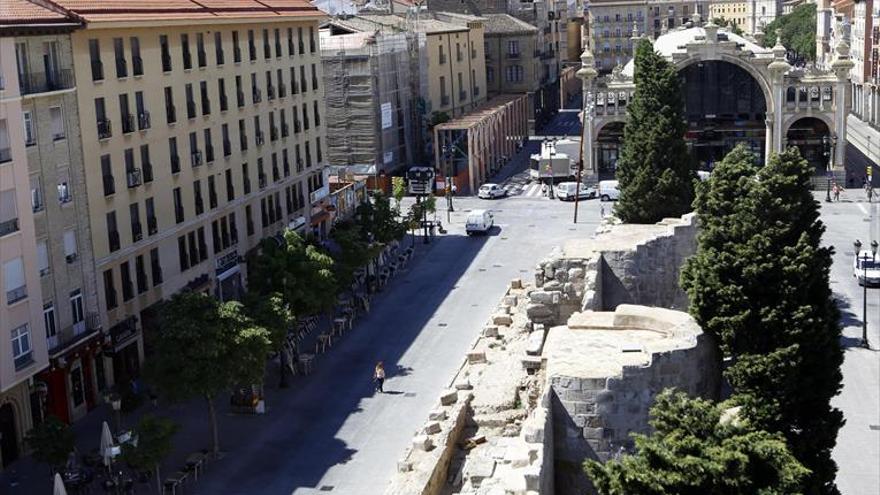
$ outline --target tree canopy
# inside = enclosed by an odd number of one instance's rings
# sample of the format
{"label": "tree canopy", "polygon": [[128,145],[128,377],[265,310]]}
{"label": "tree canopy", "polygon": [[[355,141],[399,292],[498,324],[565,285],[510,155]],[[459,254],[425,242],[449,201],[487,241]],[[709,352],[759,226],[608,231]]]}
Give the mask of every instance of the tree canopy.
{"label": "tree canopy", "polygon": [[805,3],[794,8],[791,13],[778,17],[764,28],[765,36],[763,43],[765,47],[771,47],[775,45],[777,37],[781,37],[782,44],[787,48],[793,50],[800,56],[807,60],[815,60],[816,38],[816,3]]}
{"label": "tree canopy", "polygon": [[122,459],[129,465],[141,471],[152,471],[155,476],[158,494],[162,492],[160,469],[160,464],[171,452],[173,448],[172,440],[179,427],[169,419],[148,415],[143,416],[134,429],[134,433],[137,437],[137,444],[130,442],[122,444]]}
{"label": "tree canopy", "polygon": [[69,426],[53,415],[49,415],[42,423],[34,428],[26,435],[25,440],[28,445],[33,451],[33,455],[36,460],[47,464],[54,469],[64,464],[69,453],[73,451],[75,443],[74,435]]}
{"label": "tree canopy", "polygon": [[620,184],[621,197],[615,208],[616,215],[626,223],[654,223],[666,217],[679,216],[690,211],[694,195],[694,181],[696,177],[692,161],[684,140],[686,126],[684,117],[679,75],[671,64],[654,50],[650,40],[641,40],[638,44],[635,55],[635,94],[627,106],[628,118],[624,128],[624,138],[617,173]]}
{"label": "tree canopy", "polygon": [[808,472],[789,451],[782,435],[754,429],[749,424],[734,417],[726,419],[725,411],[730,406],[700,399],[690,399],[684,393],[667,390],[657,396],[651,411],[651,425],[655,431],[650,435],[635,435],[635,452],[604,464],[591,460],[585,462],[585,467],[599,495],[796,495],[800,493],[800,481]]}

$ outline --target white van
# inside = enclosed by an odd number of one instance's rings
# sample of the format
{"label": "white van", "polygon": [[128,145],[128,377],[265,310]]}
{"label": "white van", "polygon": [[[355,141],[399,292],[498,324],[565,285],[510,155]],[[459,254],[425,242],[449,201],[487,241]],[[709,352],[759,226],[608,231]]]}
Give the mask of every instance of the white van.
{"label": "white van", "polygon": [[468,214],[466,221],[466,234],[471,235],[478,233],[488,233],[494,225],[494,216],[489,210],[474,210]]}
{"label": "white van", "polygon": [[573,201],[576,195],[581,199],[590,199],[596,197],[596,190],[592,187],[582,184],[581,184],[579,188],[577,182],[563,182],[555,186],[555,193],[557,198],[562,201],[568,200]]}
{"label": "white van", "polygon": [[598,195],[601,201],[608,201],[615,200],[615,201],[619,199],[620,193],[618,188],[619,184],[617,180],[607,180],[599,182],[599,186]]}

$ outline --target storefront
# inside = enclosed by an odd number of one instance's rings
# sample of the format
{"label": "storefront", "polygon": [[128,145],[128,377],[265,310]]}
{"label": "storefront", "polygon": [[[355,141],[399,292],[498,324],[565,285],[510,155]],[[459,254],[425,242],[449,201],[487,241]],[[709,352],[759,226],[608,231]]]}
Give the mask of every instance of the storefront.
{"label": "storefront", "polygon": [[50,367],[35,376],[35,383],[38,393],[32,400],[32,409],[37,408],[41,415],[52,415],[67,423],[72,423],[83,417],[100,403],[100,396],[107,387],[104,350],[100,342],[100,334],[95,334],[93,338],[81,342],[57,356],[51,356]]}
{"label": "storefront", "polygon": [[216,284],[215,295],[220,301],[224,302],[238,300],[243,296],[243,291],[240,266],[242,259],[239,255],[237,250],[233,250],[216,259]]}
{"label": "storefront", "polygon": [[110,351],[104,351],[112,357],[113,383],[118,390],[140,377],[142,355],[140,333],[137,326],[138,317],[132,315],[109,329],[110,343]]}

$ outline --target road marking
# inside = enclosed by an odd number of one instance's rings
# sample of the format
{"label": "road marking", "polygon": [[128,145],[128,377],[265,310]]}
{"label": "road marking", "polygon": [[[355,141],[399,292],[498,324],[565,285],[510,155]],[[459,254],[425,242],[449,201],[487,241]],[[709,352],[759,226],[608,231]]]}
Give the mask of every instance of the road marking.
{"label": "road marking", "polygon": [[857,207],[861,210],[863,214],[868,215],[868,211],[865,208],[861,203],[855,203]]}

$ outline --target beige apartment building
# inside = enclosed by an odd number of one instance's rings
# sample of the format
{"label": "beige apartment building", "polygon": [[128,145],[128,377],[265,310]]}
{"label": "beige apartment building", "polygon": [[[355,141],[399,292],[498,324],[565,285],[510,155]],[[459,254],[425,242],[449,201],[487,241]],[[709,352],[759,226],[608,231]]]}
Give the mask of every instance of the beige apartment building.
{"label": "beige apartment building", "polygon": [[747,11],[749,2],[741,1],[728,1],[722,0],[711,2],[708,7],[709,11],[709,20],[722,19],[732,22],[741,29],[746,30],[748,17]]}
{"label": "beige apartment building", "polygon": [[327,231],[324,114],[322,75],[317,28],[323,14],[303,0],[234,0],[214,5],[185,0],[152,4],[63,1],[56,2],[84,20],[84,28],[70,35],[85,178],[82,193],[86,196],[97,284],[99,319],[106,335],[106,354],[112,356],[105,371],[105,382],[125,386],[139,376],[145,346],[158,323],[157,303],[184,289],[206,291],[223,300],[238,298],[246,282],[244,258],[263,238],[275,235],[288,226],[321,234]]}
{"label": "beige apartment building", "polygon": [[529,99],[529,123],[534,129],[535,111],[535,100],[541,85],[542,66],[539,47],[539,30],[534,26],[508,14],[487,14],[483,16],[485,20],[485,42],[486,80],[489,97],[505,94],[527,94]]}

